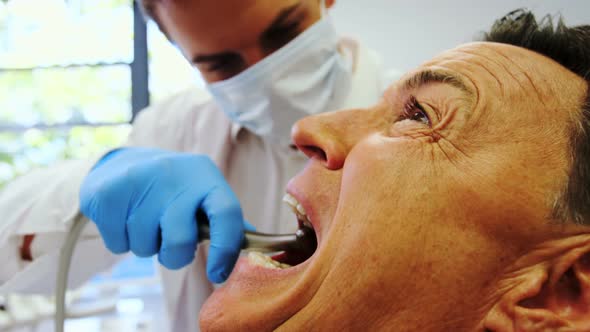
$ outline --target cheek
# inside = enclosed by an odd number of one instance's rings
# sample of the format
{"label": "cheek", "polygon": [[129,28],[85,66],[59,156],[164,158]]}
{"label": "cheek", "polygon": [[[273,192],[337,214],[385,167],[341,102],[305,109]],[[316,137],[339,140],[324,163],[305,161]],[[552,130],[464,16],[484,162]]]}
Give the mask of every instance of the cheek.
{"label": "cheek", "polygon": [[[506,252],[500,244],[481,231],[477,225],[477,216],[463,208],[468,197],[453,191],[462,189],[452,179],[452,165],[442,166],[431,159],[432,153],[420,142],[389,142],[367,141],[361,143],[350,152],[342,172],[341,193],[326,249],[330,252],[330,272],[316,298],[326,302],[347,304],[325,314],[343,321],[370,317],[376,320],[404,308],[416,308],[417,314],[441,320],[460,305],[466,305],[460,310],[473,310],[485,294],[506,258]],[[425,308],[424,303],[432,304]]]}
{"label": "cheek", "polygon": [[418,193],[430,181],[433,174],[432,163],[426,148],[428,145],[415,140],[405,139],[390,139],[385,143],[377,137],[356,145],[346,158],[342,174],[341,194],[343,197],[360,196],[365,201],[369,201],[377,207],[387,202],[393,202],[402,197],[408,198]]}
{"label": "cheek", "polygon": [[205,68],[197,68],[202,77],[205,82],[210,84],[213,83],[220,81],[221,81],[225,78],[221,76],[214,73],[211,73],[206,70],[203,69]]}
{"label": "cheek", "polygon": [[407,314],[442,320],[461,304],[468,305],[459,310],[470,310],[480,304],[479,300],[489,294],[487,287],[498,273],[503,260],[501,249],[471,227],[441,215],[453,213],[446,211],[417,190],[415,194],[393,193],[374,198],[374,192],[366,191],[354,201],[346,201],[338,210],[329,243],[333,257],[329,276],[323,284],[330,288],[321,293],[325,302],[347,304],[338,308],[338,312],[329,312],[339,320],[371,318],[374,322],[401,310],[407,310]]}
{"label": "cheek", "polygon": [[[363,248],[362,252],[353,250],[347,254],[357,257],[349,263],[363,265],[368,263],[369,269],[375,268],[380,272],[372,271],[368,275],[378,276],[390,271],[383,270],[383,266],[395,265],[400,269],[406,269],[410,260],[416,259],[423,254],[426,220],[435,218],[438,208],[442,203],[438,201],[440,196],[433,192],[431,163],[422,150],[418,149],[420,143],[392,144],[385,149],[368,144],[352,151],[344,166],[339,205],[337,211],[335,228],[340,228],[340,237],[355,244],[352,248]],[[399,250],[410,250],[405,253],[390,254]]]}
{"label": "cheek", "polygon": [[304,23],[306,23],[310,25],[312,24],[321,18],[321,10],[320,5],[321,1],[319,0],[302,0],[301,4],[303,8],[306,13],[306,20],[304,20]]}

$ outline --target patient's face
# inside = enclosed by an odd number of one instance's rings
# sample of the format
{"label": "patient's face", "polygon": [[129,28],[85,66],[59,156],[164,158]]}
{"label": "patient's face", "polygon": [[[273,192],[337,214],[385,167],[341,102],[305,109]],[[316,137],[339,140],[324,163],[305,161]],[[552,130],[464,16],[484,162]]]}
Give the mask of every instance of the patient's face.
{"label": "patient's face", "polygon": [[[473,331],[500,291],[496,286],[497,278],[508,264],[531,246],[550,235],[545,230],[553,199],[565,182],[568,166],[567,123],[576,111],[585,91],[584,83],[565,69],[548,59],[520,48],[493,43],[473,43],[444,53],[412,72],[386,91],[381,101],[374,108],[328,113],[303,119],[293,129],[294,142],[311,158],[305,169],[289,183],[288,190],[305,208],[318,236],[319,247],[311,258],[293,268],[274,270],[252,265],[246,258],[239,262],[226,285],[215,292],[201,312],[201,323],[207,328],[267,330],[278,328],[293,330],[386,329],[400,331]],[[419,82],[420,73],[430,73],[424,82]]]}

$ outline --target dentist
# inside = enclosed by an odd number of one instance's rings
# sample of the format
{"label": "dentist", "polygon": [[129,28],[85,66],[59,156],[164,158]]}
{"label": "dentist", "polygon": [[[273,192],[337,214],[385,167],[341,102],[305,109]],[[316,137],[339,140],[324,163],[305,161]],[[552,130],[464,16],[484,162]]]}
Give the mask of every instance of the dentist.
{"label": "dentist", "polygon": [[[298,226],[289,206],[281,203],[287,181],[303,167],[307,159],[291,146],[290,127],[304,116],[333,110],[367,106],[375,103],[381,94],[383,73],[374,54],[354,40],[338,36],[326,10],[334,4],[334,0],[202,0],[196,1],[142,0],[144,11],[199,71],[206,81],[211,98],[203,102],[194,89],[180,93],[141,112],[134,124],[128,143],[92,161],[64,164],[17,179],[0,194],[0,214],[7,217],[0,223],[0,246],[20,247],[18,258],[2,258],[12,267],[0,274],[0,283],[9,284],[24,274],[40,276],[51,274],[60,242],[78,208],[94,222],[101,238],[84,237],[80,244],[93,242],[93,250],[78,248],[79,256],[74,258],[75,268],[95,273],[109,263],[86,258],[105,248],[116,254],[130,252],[143,257],[156,255],[164,267],[161,271],[172,331],[197,331],[199,307],[213,290],[212,283],[222,283],[229,275],[238,256],[244,229],[250,227],[246,220],[260,231],[276,233],[293,232]],[[208,251],[197,249],[198,234],[194,217],[198,208],[208,215],[211,226],[211,241]],[[88,275],[78,274],[73,281],[79,283]],[[34,284],[34,278],[28,277],[29,284]]]}

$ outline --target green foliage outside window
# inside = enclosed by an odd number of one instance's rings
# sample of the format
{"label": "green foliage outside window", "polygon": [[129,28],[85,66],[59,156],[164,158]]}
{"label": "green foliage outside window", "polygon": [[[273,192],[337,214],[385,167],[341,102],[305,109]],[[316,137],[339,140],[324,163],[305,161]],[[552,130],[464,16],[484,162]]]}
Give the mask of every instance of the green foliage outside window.
{"label": "green foliage outside window", "polygon": [[[131,0],[0,0],[0,187],[15,177],[33,168],[46,166],[63,159],[92,157],[125,142],[130,131],[131,107],[131,76],[128,64],[133,60],[133,13]],[[176,48],[171,46],[154,24],[148,25],[150,98],[153,103],[194,84],[203,86],[203,82]]]}
{"label": "green foliage outside window", "polygon": [[0,187],[10,180],[36,167],[42,167],[50,165],[60,160],[69,159],[79,159],[92,158],[108,149],[119,145],[126,140],[130,129],[129,124],[120,126],[90,127],[75,127],[68,129],[59,129],[45,130],[31,129],[24,132],[16,133],[6,132],[0,133],[0,146],[2,150],[0,154]]}
{"label": "green foliage outside window", "polygon": [[131,108],[131,81],[129,64],[133,56],[133,12],[130,0],[11,0],[0,2],[0,187],[15,177],[25,173],[33,168],[47,166],[60,160],[74,158],[91,158],[104,151],[122,144],[126,139],[130,130]]}

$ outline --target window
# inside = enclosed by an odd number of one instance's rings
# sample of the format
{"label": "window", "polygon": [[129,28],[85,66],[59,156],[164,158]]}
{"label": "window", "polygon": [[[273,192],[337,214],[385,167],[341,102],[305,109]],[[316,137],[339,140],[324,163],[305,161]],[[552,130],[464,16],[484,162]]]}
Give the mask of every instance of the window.
{"label": "window", "polygon": [[157,101],[192,85],[204,87],[204,82],[176,48],[169,43],[152,21],[146,25],[136,4],[129,0],[0,0],[0,186],[35,167],[48,165],[62,159],[90,157],[123,143],[130,132],[130,121],[151,101]]}
{"label": "window", "polygon": [[130,129],[129,123],[137,111],[147,105],[147,57],[145,25],[131,1],[45,0],[0,0],[0,185],[36,166],[48,165],[60,159],[89,157],[124,142]]}
{"label": "window", "polygon": [[[124,143],[131,129],[130,124],[138,113],[148,105],[150,99],[157,101],[189,86],[204,83],[176,48],[169,43],[153,22],[146,24],[136,3],[130,0],[0,0],[0,188],[9,181],[33,168],[49,165],[63,159],[91,157]],[[155,277],[155,272],[150,259],[134,259],[124,261],[111,272],[92,279],[97,284],[128,278]]]}

